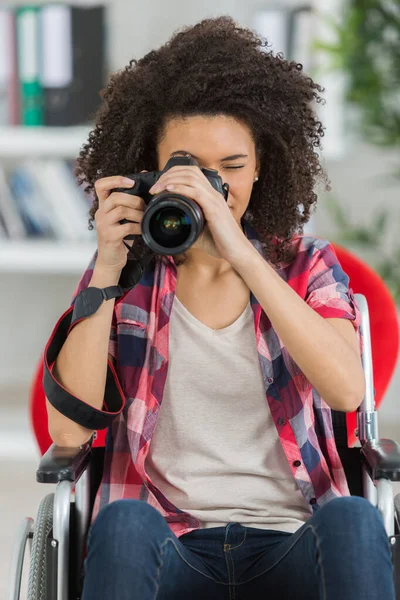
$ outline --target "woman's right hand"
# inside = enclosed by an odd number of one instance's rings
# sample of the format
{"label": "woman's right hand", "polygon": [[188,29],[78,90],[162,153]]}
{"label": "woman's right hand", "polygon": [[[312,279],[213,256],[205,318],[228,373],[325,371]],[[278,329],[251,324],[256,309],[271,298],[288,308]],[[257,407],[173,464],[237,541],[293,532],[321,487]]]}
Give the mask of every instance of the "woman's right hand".
{"label": "woman's right hand", "polygon": [[[146,206],[142,198],[122,192],[111,192],[112,189],[124,187],[131,188],[135,182],[122,176],[109,176],[97,180],[94,187],[99,201],[98,209],[95,214],[98,248],[97,266],[117,271],[121,271],[126,264],[128,251],[122,240],[128,235],[142,235],[141,223]],[[119,224],[122,219],[126,219],[135,223]],[[127,244],[133,245],[133,240],[126,240]]]}

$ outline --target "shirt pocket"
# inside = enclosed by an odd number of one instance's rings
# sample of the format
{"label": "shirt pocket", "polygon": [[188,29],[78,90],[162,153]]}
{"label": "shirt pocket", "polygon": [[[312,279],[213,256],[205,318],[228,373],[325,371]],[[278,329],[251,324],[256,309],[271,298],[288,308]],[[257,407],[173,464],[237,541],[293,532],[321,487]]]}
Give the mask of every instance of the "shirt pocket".
{"label": "shirt pocket", "polygon": [[128,367],[141,368],[144,363],[148,338],[146,324],[140,321],[134,319],[122,318],[117,318],[117,338],[119,363],[119,367]]}

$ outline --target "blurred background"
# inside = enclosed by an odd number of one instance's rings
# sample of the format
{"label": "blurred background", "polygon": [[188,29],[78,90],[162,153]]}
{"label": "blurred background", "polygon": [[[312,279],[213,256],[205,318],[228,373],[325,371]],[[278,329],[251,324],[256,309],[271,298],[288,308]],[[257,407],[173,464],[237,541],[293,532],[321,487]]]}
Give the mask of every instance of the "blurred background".
{"label": "blurred background", "polygon": [[[55,323],[69,305],[72,294],[96,247],[96,233],[87,229],[87,214],[91,201],[77,185],[73,175],[74,162],[91,128],[93,115],[100,102],[99,92],[106,84],[111,73],[123,68],[129,61],[166,42],[177,28],[195,23],[206,17],[227,14],[266,37],[276,52],[303,64],[305,71],[326,88],[324,105],[316,107],[326,129],[321,157],[333,185],[330,194],[318,189],[319,205],[306,230],[349,248],[377,271],[386,282],[399,308],[400,302],[400,10],[399,0],[334,0],[314,1],[206,0],[199,2],[150,0],[146,2],[115,0],[108,2],[4,2],[0,4],[0,332],[0,472],[1,483],[0,598],[5,598],[10,555],[19,523],[25,515],[35,518],[40,500],[55,488],[36,483],[35,472],[40,454],[29,420],[29,399],[32,380],[42,352]],[[398,367],[379,410],[380,436],[400,440],[400,371]]]}

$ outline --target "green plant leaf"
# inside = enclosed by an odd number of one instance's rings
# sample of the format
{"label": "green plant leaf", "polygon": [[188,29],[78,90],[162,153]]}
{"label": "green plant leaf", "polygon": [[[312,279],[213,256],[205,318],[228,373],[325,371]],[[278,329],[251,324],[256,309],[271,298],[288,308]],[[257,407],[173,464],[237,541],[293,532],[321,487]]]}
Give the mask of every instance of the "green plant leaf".
{"label": "green plant leaf", "polygon": [[[399,103],[393,100],[394,90],[399,89],[400,73],[400,12],[398,2],[388,5],[387,0],[348,0],[345,4],[341,23],[337,23],[333,17],[322,14],[322,18],[330,30],[335,41],[331,43],[316,39],[313,45],[315,49],[329,57],[328,65],[324,70],[342,69],[347,76],[348,84],[346,94],[347,100],[361,110],[361,133],[365,140],[382,147],[400,147],[400,114]],[[397,168],[394,175],[399,178]]]}

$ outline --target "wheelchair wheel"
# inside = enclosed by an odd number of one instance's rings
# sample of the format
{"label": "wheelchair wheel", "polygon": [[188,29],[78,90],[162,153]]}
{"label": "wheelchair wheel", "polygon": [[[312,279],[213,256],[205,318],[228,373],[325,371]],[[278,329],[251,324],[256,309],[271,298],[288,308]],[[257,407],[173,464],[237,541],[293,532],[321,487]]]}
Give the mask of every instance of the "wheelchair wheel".
{"label": "wheelchair wheel", "polygon": [[46,600],[46,543],[47,537],[53,526],[53,517],[54,493],[44,497],[39,506],[37,517],[34,526],[29,571],[27,600]]}

